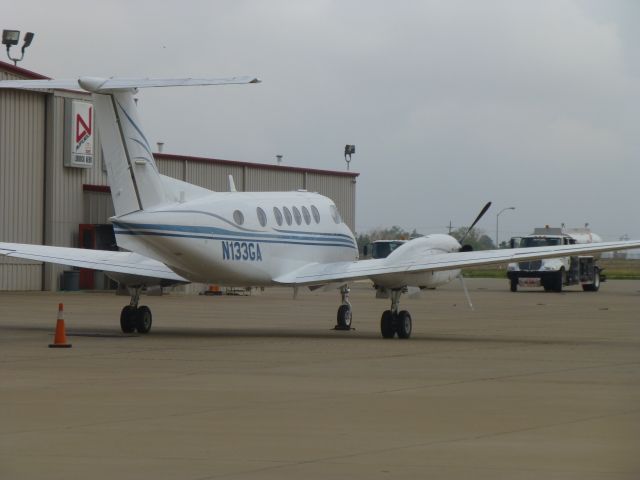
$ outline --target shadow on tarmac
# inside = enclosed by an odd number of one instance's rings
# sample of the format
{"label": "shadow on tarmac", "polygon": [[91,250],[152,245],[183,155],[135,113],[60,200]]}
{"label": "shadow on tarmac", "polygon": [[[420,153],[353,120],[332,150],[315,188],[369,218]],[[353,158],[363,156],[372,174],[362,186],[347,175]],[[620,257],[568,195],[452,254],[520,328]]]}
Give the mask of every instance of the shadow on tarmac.
{"label": "shadow on tarmac", "polygon": [[[127,339],[131,341],[135,339],[201,339],[205,338],[216,339],[220,338],[265,339],[320,339],[344,341],[363,341],[398,342],[400,339],[383,339],[378,332],[366,332],[354,330],[350,332],[344,332],[332,330],[320,331],[281,329],[252,328],[242,329],[220,328],[169,328],[157,327],[149,334],[126,334],[114,329],[67,329],[67,337],[89,337],[110,340]],[[603,345],[612,346],[636,346],[638,342],[587,338],[564,338],[504,336],[491,336],[460,334],[418,334],[414,333],[407,343],[444,343],[461,344],[470,343],[489,344],[583,346]],[[53,329],[49,327],[22,325],[6,325],[0,328],[0,332],[46,332],[53,335]]]}

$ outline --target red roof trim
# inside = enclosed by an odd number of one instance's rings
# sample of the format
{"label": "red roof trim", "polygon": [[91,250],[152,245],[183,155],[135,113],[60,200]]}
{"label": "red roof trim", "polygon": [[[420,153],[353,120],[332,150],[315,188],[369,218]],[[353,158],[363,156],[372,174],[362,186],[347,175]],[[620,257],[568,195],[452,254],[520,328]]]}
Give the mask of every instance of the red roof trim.
{"label": "red roof trim", "polygon": [[23,76],[29,79],[50,79],[50,77],[45,76],[41,74],[25,69],[3,61],[0,61],[0,69],[19,75]]}
{"label": "red roof trim", "polygon": [[345,171],[336,171],[287,166],[282,166],[267,164],[228,160],[212,158],[190,156],[162,153],[154,153],[154,157],[158,159],[185,161],[190,161],[206,163],[212,163],[233,166],[245,166],[254,168],[272,170],[291,171],[303,173],[311,173],[324,174],[338,176],[357,177],[360,173]]}
{"label": "red roof trim", "polygon": [[97,185],[87,184],[83,184],[83,191],[87,191],[105,193],[109,193],[112,191],[111,190],[109,186]]}

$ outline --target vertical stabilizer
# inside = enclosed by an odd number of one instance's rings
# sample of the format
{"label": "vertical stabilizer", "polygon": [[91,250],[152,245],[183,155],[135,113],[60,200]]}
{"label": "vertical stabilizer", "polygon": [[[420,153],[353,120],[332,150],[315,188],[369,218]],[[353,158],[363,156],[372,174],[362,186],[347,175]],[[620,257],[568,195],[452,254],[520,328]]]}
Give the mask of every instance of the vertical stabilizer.
{"label": "vertical stabilizer", "polygon": [[170,195],[167,195],[151,150],[150,145],[141,127],[131,90],[120,90],[107,94],[94,94],[94,99],[97,123],[116,215],[121,215],[135,211],[147,209],[167,202]]}

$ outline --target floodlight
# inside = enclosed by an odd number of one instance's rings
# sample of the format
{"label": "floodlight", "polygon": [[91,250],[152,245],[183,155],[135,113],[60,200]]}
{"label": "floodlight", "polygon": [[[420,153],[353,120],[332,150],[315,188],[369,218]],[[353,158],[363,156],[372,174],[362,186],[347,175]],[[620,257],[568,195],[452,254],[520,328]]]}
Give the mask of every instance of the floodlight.
{"label": "floodlight", "polygon": [[345,161],[347,164],[347,170],[349,170],[350,163],[351,161],[351,155],[355,153],[355,145],[351,145],[347,144],[348,145],[345,145],[344,153]]}
{"label": "floodlight", "polygon": [[23,50],[30,46],[30,44],[31,44],[35,34],[32,32],[27,32],[25,35],[23,44],[22,49]]}
{"label": "floodlight", "polygon": [[3,30],[2,40],[2,44],[7,45],[7,47],[14,46],[12,45],[17,45],[19,41],[20,31],[14,30],[5,30],[7,29]]}

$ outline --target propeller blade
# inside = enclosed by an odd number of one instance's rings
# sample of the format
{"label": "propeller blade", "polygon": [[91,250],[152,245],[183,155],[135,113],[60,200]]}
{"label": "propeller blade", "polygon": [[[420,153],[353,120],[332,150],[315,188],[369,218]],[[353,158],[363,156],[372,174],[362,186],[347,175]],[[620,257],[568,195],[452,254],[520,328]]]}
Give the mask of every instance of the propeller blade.
{"label": "propeller blade", "polygon": [[472,224],[459,241],[460,244],[462,245],[464,241],[468,235],[474,227],[489,209],[492,203],[493,202],[488,202],[483,208]]}

